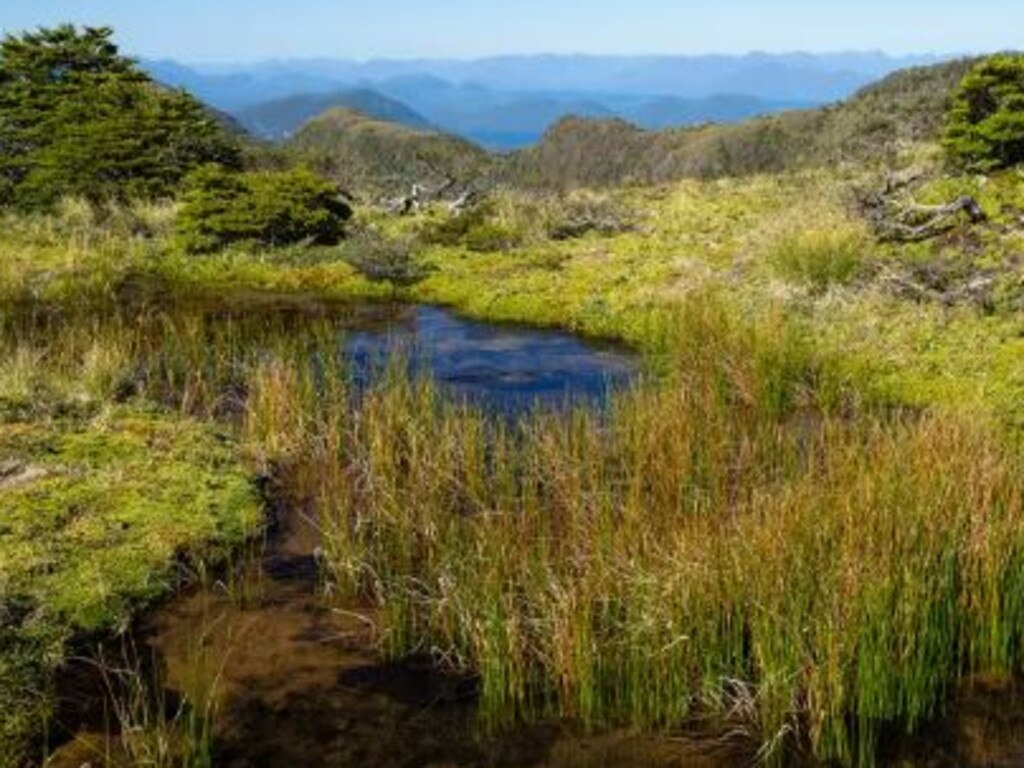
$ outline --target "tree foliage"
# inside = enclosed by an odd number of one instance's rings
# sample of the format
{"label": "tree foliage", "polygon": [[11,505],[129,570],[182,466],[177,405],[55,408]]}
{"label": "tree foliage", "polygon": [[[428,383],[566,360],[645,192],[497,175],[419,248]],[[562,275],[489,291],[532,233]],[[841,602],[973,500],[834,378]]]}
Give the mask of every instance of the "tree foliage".
{"label": "tree foliage", "polygon": [[186,179],[183,206],[177,221],[178,242],[189,252],[198,253],[216,251],[234,243],[248,243],[267,246],[287,245],[305,241],[320,244],[336,244],[343,233],[344,224],[353,212],[334,184],[301,167],[285,172],[263,172],[235,173],[213,164],[197,170]]}
{"label": "tree foliage", "polygon": [[7,35],[0,44],[0,204],[13,204],[22,208],[46,208],[67,194],[95,201],[171,196],[184,175],[203,163],[216,162],[235,167],[240,163],[240,149],[202,104],[184,92],[159,87],[130,60],[119,54],[110,29],[65,25],[17,36]]}
{"label": "tree foliage", "polygon": [[984,60],[966,75],[955,94],[944,142],[948,156],[954,164],[972,170],[988,171],[1024,162],[1024,54],[1000,54]]}

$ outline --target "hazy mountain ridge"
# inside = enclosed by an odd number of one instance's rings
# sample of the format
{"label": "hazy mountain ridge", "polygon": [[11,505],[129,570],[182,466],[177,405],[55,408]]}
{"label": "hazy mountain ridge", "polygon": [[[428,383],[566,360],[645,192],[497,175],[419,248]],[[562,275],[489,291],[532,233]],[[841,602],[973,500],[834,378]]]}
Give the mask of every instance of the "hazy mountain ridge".
{"label": "hazy mountain ridge", "polygon": [[[275,138],[291,134],[314,113],[291,100],[298,99],[326,108],[333,106],[351,107],[370,115],[418,126],[414,113],[430,124],[493,149],[513,149],[536,143],[549,127],[565,116],[622,118],[648,129],[713,122],[730,122],[791,108],[812,106],[847,97],[859,88],[896,69],[941,58],[936,56],[890,57],[878,52],[827,54],[750,54],[742,56],[503,56],[470,61],[444,60],[381,60],[365,62],[314,59],[187,67],[174,62],[144,62],[149,71],[162,82],[183,87],[218,108],[232,113],[258,134]],[[318,100],[320,95],[361,92],[361,99]],[[385,98],[400,103],[383,106]]]}
{"label": "hazy mountain ridge", "polygon": [[427,75],[454,83],[470,82],[497,91],[619,91],[649,95],[672,95],[695,99],[721,93],[748,93],[770,99],[829,100],[849,95],[850,91],[898,69],[934,63],[951,57],[936,55],[889,56],[881,52],[799,53],[753,53],[741,55],[663,56],[530,55],[492,57],[470,60],[429,59],[352,61],[324,59],[296,59],[248,64],[194,65],[192,71],[205,76],[230,77],[242,74],[273,84],[289,76],[306,82],[375,83],[395,78]]}

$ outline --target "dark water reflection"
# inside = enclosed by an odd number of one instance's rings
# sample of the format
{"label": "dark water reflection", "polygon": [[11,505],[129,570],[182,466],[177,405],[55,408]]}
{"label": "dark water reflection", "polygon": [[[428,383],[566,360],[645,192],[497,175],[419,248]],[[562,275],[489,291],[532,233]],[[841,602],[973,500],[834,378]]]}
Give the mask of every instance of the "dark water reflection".
{"label": "dark water reflection", "polygon": [[440,308],[422,306],[396,309],[393,314],[380,316],[375,324],[355,326],[345,334],[344,351],[351,362],[357,381],[365,385],[396,349],[407,355],[413,375],[429,374],[443,391],[495,411],[517,413],[537,405],[546,406],[601,400],[612,389],[626,385],[636,373],[636,357],[621,348],[585,341],[569,333],[508,325],[497,325],[464,319]]}

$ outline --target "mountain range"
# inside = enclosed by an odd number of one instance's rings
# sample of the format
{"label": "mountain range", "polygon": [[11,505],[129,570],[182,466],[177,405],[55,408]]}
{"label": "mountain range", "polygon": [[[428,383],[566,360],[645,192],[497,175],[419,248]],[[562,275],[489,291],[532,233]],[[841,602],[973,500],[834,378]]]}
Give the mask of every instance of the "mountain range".
{"label": "mountain range", "polygon": [[876,51],[826,54],[782,54],[754,53],[741,56],[510,56],[473,60],[379,60],[364,62],[327,59],[297,59],[246,64],[186,65],[171,61],[146,61],[142,63],[159,82],[187,89],[211,105],[232,115],[253,134],[279,141],[295,133],[304,122],[330,108],[345,108],[418,129],[432,127],[501,151],[536,144],[547,129],[566,116],[625,120],[642,128],[658,129],[712,122],[727,122],[840,100],[885,75],[902,68],[939,61],[941,56],[892,57]]}
{"label": "mountain range", "polygon": [[902,70],[864,88],[847,99],[821,107],[788,111],[730,123],[646,130],[618,117],[562,117],[531,147],[511,152],[489,153],[476,144],[436,130],[411,127],[344,108],[332,109],[307,122],[283,144],[283,151],[298,157],[365,199],[383,199],[407,193],[415,184],[425,189],[478,190],[499,186],[551,190],[591,187],[670,183],[683,178],[716,178],[856,163],[861,166],[893,161],[909,147],[935,141],[942,133],[952,92],[975,61],[964,59]]}

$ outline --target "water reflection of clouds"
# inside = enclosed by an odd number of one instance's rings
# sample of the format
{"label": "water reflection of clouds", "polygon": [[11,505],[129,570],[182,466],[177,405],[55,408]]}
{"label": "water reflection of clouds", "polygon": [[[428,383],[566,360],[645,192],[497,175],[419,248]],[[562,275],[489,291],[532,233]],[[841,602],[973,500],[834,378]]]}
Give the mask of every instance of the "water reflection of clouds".
{"label": "water reflection of clouds", "polygon": [[612,389],[628,383],[637,369],[632,356],[622,351],[588,342],[563,332],[483,323],[459,318],[441,309],[420,306],[413,315],[397,316],[391,325],[350,332],[344,341],[345,351],[355,366],[358,379],[368,383],[386,360],[397,351],[406,356],[414,374],[430,373],[441,386],[450,393],[499,411],[518,411],[538,404],[552,406],[570,402],[601,400]]}

